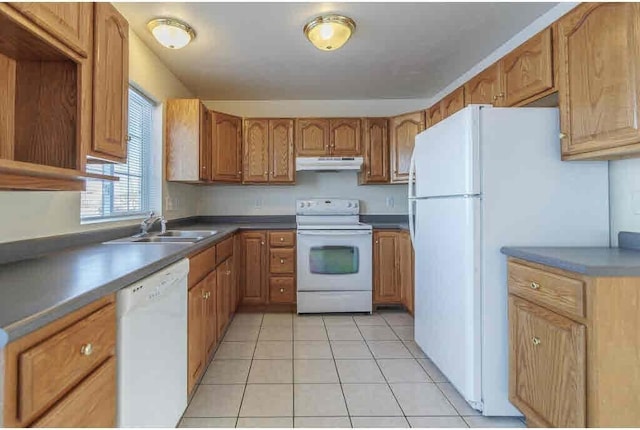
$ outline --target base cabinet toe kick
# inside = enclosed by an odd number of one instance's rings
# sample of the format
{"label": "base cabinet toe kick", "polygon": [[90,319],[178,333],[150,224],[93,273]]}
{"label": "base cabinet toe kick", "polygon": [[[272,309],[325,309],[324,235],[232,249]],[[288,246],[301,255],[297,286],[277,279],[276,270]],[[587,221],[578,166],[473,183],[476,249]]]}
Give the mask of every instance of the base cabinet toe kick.
{"label": "base cabinet toe kick", "polygon": [[640,302],[640,277],[594,277],[566,271],[515,258],[508,259],[509,326],[509,400],[526,416],[528,426],[547,427],[640,427]]}

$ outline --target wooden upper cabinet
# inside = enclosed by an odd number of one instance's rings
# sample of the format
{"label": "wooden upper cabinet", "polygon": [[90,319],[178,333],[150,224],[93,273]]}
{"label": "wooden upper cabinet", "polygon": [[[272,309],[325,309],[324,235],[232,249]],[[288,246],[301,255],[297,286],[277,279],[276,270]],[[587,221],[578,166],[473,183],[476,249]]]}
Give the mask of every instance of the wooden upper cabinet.
{"label": "wooden upper cabinet", "polygon": [[613,159],[640,153],[640,32],[640,6],[636,3],[582,3],[558,21],[559,52],[561,60],[559,67],[559,99],[561,120],[563,159]]}
{"label": "wooden upper cabinet", "polygon": [[552,29],[549,27],[531,38],[502,58],[499,62],[502,80],[501,85],[503,97],[499,95],[499,106],[513,106],[554,88],[553,67]]}
{"label": "wooden upper cabinet", "polygon": [[525,413],[528,419],[533,418],[535,422],[544,427],[569,427],[580,428],[586,426],[586,338],[584,326],[569,319],[511,295],[509,299],[510,340],[510,384],[509,395],[511,402]]}
{"label": "wooden upper cabinet", "polygon": [[402,294],[399,264],[400,257],[399,252],[399,232],[391,231],[375,231],[373,237],[374,241],[373,258],[374,283],[373,288],[373,300],[374,304],[400,303]]}
{"label": "wooden upper cabinet", "polygon": [[500,77],[498,64],[495,63],[474,77],[465,84],[465,100],[466,104],[496,104],[498,98],[501,93],[500,86]]}
{"label": "wooden upper cabinet", "polygon": [[328,155],[330,151],[330,124],[328,119],[310,119],[300,118],[296,120],[296,156],[321,156]]}
{"label": "wooden upper cabinet", "polygon": [[241,233],[242,263],[241,283],[242,287],[242,304],[263,304],[267,302],[267,283],[266,279],[267,275],[267,234],[263,231],[251,231]]}
{"label": "wooden upper cabinet", "polygon": [[377,183],[388,183],[390,176],[389,149],[388,118],[366,118],[362,120],[363,128],[364,163],[363,168],[359,175],[360,184]]}
{"label": "wooden upper cabinet", "polygon": [[431,127],[439,122],[443,119],[441,105],[441,103],[438,103],[433,106],[425,111],[426,119],[426,126]]}
{"label": "wooden upper cabinet", "polygon": [[390,129],[391,162],[391,183],[407,183],[409,178],[409,173],[410,161],[415,143],[415,136],[425,129],[424,122],[423,111],[401,115],[391,118],[389,127]]}
{"label": "wooden upper cabinet", "polygon": [[268,136],[269,134],[269,155],[270,159],[269,182],[276,183],[295,183],[295,177],[294,130],[294,121],[290,119],[271,119],[269,122]]}
{"label": "wooden upper cabinet", "polygon": [[42,2],[38,3],[34,2],[16,2],[10,4],[17,9],[35,23],[57,38],[66,45],[84,57],[87,57],[93,48],[91,43],[92,39],[92,31],[93,3],[89,2]]}
{"label": "wooden upper cabinet", "polygon": [[165,129],[166,177],[167,181],[203,182],[210,180],[211,170],[211,116],[204,105],[197,99],[168,99],[165,104]]}
{"label": "wooden upper cabinet", "polygon": [[442,120],[450,116],[460,110],[464,108],[465,104],[465,95],[464,86],[457,89],[442,99],[440,103],[441,105],[441,110]]}
{"label": "wooden upper cabinet", "polygon": [[212,161],[212,171],[211,178],[213,181],[226,182],[241,182],[242,178],[242,122],[241,118],[213,111],[211,124],[212,132],[212,139],[211,143],[212,149],[211,155]]}
{"label": "wooden upper cabinet", "polygon": [[127,154],[129,63],[129,33],[127,20],[109,3],[94,3],[94,40],[93,107],[93,151],[114,158],[118,161],[125,161]]}
{"label": "wooden upper cabinet", "polygon": [[243,150],[244,154],[243,167],[243,182],[247,183],[258,182],[256,183],[268,182],[269,178],[269,120],[265,119],[246,119],[244,125],[244,136]]}
{"label": "wooden upper cabinet", "polygon": [[346,118],[342,119],[330,119],[330,154],[333,156],[357,156],[361,155],[361,122],[359,118]]}

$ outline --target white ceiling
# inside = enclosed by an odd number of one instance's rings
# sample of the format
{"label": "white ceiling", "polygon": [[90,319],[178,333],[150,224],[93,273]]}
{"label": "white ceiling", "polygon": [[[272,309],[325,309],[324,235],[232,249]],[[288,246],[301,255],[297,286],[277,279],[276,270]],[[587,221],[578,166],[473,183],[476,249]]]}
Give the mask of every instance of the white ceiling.
{"label": "white ceiling", "polygon": [[[432,96],[557,3],[118,3],[117,7],[125,15],[133,29],[190,90],[203,100],[373,99],[424,98]],[[302,34],[303,24],[323,12],[337,12],[355,19],[357,28],[350,41],[339,51],[324,52],[314,48]],[[155,17],[174,17],[184,20],[194,27],[198,37],[189,45],[181,50],[170,50],[159,45],[146,28],[146,22]]]}

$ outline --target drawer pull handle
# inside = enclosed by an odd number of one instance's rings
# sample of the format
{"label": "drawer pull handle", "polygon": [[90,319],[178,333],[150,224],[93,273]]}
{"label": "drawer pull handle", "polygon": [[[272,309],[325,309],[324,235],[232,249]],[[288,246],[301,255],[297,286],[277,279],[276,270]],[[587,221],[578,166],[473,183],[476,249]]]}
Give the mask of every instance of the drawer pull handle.
{"label": "drawer pull handle", "polygon": [[283,242],[284,240],[284,238],[282,237],[280,237],[280,242]]}
{"label": "drawer pull handle", "polygon": [[284,293],[285,292],[284,288],[280,288],[280,293]]}
{"label": "drawer pull handle", "polygon": [[83,344],[80,350],[80,353],[85,356],[90,356],[93,352],[93,347],[91,343]]}
{"label": "drawer pull handle", "polygon": [[530,284],[530,288],[534,290],[536,290],[540,289],[540,284],[539,284],[535,282],[531,282]]}
{"label": "drawer pull handle", "polygon": [[534,336],[533,338],[532,336],[532,342],[534,346],[536,346],[540,345],[541,341],[539,338]]}
{"label": "drawer pull handle", "polygon": [[230,275],[231,273],[231,272],[229,269],[227,272],[226,270],[226,275]]}
{"label": "drawer pull handle", "polygon": [[280,263],[283,264],[285,263],[285,260],[284,259],[280,259]]}

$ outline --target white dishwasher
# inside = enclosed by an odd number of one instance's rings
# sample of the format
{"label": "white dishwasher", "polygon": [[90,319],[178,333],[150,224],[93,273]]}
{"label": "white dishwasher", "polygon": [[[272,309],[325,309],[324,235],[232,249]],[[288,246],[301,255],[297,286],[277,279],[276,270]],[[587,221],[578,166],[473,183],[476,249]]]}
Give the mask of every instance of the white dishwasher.
{"label": "white dishwasher", "polygon": [[187,277],[189,269],[189,259],[184,259],[120,291],[117,295],[118,339],[117,345],[118,393],[117,405],[118,427],[175,427],[187,405]]}

